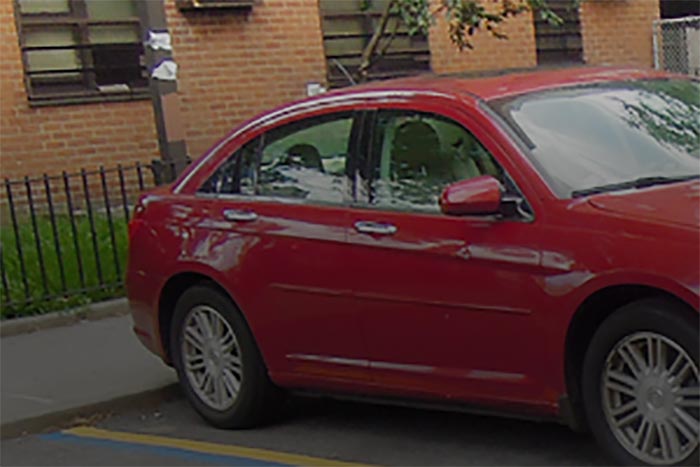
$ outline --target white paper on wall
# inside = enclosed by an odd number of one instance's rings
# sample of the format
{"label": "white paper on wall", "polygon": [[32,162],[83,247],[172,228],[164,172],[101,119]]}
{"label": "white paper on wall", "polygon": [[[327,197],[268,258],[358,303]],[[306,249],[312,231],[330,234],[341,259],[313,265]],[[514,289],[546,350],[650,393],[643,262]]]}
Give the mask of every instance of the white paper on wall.
{"label": "white paper on wall", "polygon": [[148,38],[146,42],[147,46],[154,50],[159,50],[172,51],[172,43],[170,34],[166,32],[148,31]]}
{"label": "white paper on wall", "polygon": [[164,60],[153,69],[151,75],[155,79],[167,81],[175,81],[177,78],[177,72],[178,66],[173,60],[168,59]]}
{"label": "white paper on wall", "polygon": [[326,88],[320,83],[316,82],[311,82],[307,83],[306,88],[307,96],[312,97],[326,92]]}

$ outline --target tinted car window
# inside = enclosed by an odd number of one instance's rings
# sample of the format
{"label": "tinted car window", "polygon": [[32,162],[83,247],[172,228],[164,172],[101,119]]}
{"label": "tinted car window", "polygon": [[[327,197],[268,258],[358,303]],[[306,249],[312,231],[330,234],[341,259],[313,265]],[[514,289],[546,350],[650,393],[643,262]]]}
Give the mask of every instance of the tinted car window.
{"label": "tinted car window", "polygon": [[351,113],[302,121],[272,131],[264,135],[261,161],[255,193],[265,196],[297,198],[327,202],[343,203],[347,190],[346,166],[348,158],[353,119]]}
{"label": "tinted car window", "polygon": [[199,191],[220,194],[237,194],[300,199],[331,203],[344,202],[348,187],[346,174],[353,122],[353,114],[337,114],[297,122],[275,129],[246,144],[220,166]]}
{"label": "tinted car window", "polygon": [[382,111],[377,114],[372,141],[371,204],[403,210],[416,210],[439,211],[438,199],[443,189],[448,185],[457,181],[484,175],[492,175],[502,180],[503,172],[489,153],[470,132],[460,125],[448,119],[430,114],[401,111]]}
{"label": "tinted car window", "polygon": [[259,151],[260,139],[256,138],[245,145],[225,161],[203,185],[198,191],[202,193],[223,194],[238,194],[253,195],[255,192],[255,181],[257,177],[257,155]]}
{"label": "tinted car window", "polygon": [[509,98],[493,103],[493,107],[508,121],[529,147],[529,156],[558,196],[569,197],[579,191],[651,177],[681,178],[700,174],[700,84],[694,81],[665,79],[607,83],[546,91]]}

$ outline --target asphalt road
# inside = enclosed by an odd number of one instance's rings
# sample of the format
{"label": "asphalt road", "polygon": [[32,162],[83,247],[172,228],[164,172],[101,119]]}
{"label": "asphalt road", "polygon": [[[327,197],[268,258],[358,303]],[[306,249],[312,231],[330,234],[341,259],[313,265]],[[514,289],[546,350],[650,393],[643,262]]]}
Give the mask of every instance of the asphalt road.
{"label": "asphalt road", "polygon": [[590,436],[575,434],[564,426],[464,414],[316,399],[295,399],[278,421],[264,427],[241,431],[217,430],[206,425],[181,398],[151,408],[117,414],[96,423],[91,427],[40,434],[2,441],[0,448],[1,465],[103,466],[160,465],[234,465],[257,466],[284,465],[331,465],[335,461],[386,466],[465,465],[539,465],[608,465],[609,461],[600,451]]}

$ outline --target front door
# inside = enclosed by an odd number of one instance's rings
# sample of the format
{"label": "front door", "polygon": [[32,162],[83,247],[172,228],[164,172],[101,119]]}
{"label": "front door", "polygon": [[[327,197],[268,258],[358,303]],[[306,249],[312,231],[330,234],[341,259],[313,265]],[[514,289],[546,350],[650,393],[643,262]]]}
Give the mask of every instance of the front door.
{"label": "front door", "polygon": [[538,399],[536,377],[530,369],[543,352],[542,339],[538,339],[538,328],[535,307],[538,297],[537,274],[540,268],[539,249],[535,235],[536,223],[528,216],[502,220],[491,217],[452,217],[441,214],[437,203],[440,192],[447,185],[456,181],[481,175],[492,175],[508,186],[515,187],[486,147],[461,125],[452,120],[435,114],[401,110],[379,110],[374,119],[367,197],[364,203],[351,211],[349,241],[353,246],[353,262],[356,272],[353,289],[363,321],[368,349],[368,362],[375,384],[386,390],[399,391],[411,396],[438,396],[464,400],[502,402]]}

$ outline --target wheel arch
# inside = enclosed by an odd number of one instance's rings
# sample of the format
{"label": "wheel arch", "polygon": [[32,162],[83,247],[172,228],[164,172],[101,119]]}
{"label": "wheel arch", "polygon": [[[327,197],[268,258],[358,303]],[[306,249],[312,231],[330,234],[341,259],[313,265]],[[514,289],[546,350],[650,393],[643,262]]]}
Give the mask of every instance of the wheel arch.
{"label": "wheel arch", "polygon": [[607,286],[597,290],[585,298],[573,314],[566,333],[564,362],[565,368],[565,378],[568,402],[566,417],[573,428],[578,431],[587,431],[588,425],[583,408],[581,390],[582,370],[586,350],[594,334],[604,320],[616,310],[625,305],[642,299],[653,298],[660,298],[676,303],[679,309],[683,309],[690,319],[698,320],[700,316],[689,303],[677,295],[664,289],[654,286],[638,284],[619,284]]}
{"label": "wheel arch", "polygon": [[178,300],[187,289],[197,285],[206,285],[212,287],[222,293],[232,301],[250,328],[250,324],[244,314],[237,302],[230,292],[219,282],[209,275],[201,272],[187,271],[182,271],[170,277],[163,286],[160,292],[158,302],[158,330],[160,343],[163,349],[166,361],[171,362],[170,345],[170,330],[175,306]]}

